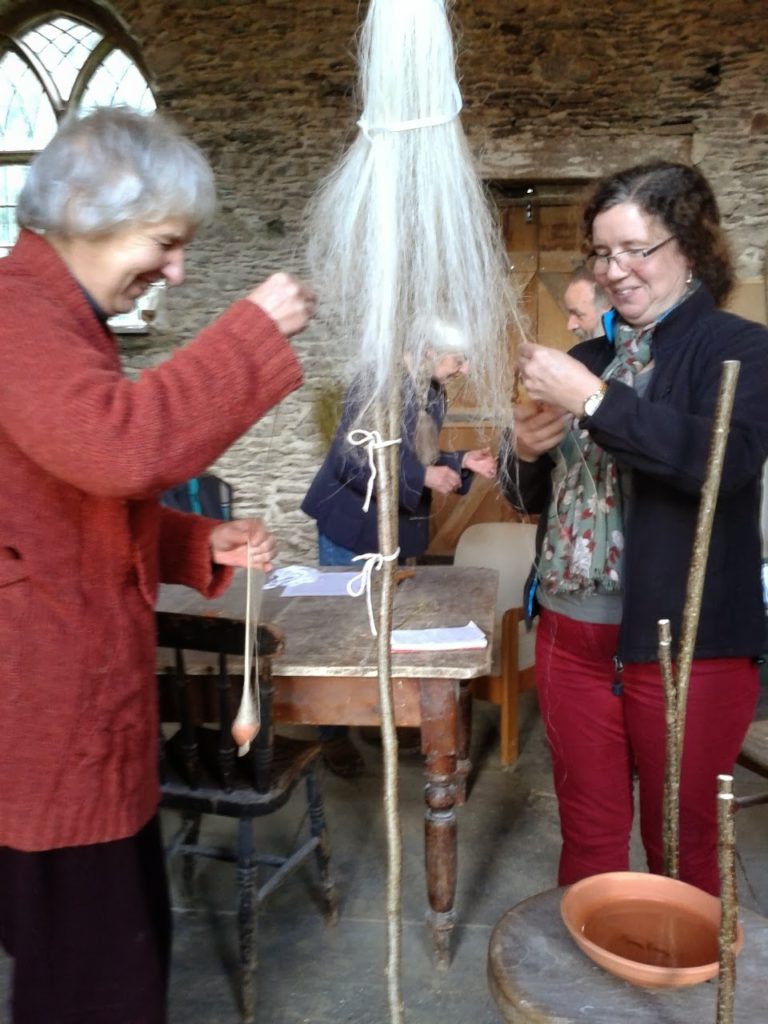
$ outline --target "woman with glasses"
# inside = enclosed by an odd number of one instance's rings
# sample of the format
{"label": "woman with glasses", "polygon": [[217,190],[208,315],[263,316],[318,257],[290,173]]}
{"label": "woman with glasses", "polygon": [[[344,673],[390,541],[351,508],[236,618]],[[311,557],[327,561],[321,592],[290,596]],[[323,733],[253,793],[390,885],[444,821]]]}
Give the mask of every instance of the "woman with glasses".
{"label": "woman with glasses", "polygon": [[680,794],[680,878],[717,894],[716,774],[731,770],[754,710],[758,688],[757,659],[764,650],[765,620],[760,581],[759,505],[761,469],[768,452],[768,329],[721,310],[735,280],[713,192],[700,171],[684,165],[655,161],[601,179],[584,211],[583,225],[595,279],[613,301],[606,336],[581,343],[568,354],[530,343],[520,345],[520,370],[529,400],[518,412],[508,491],[514,506],[541,515],[532,587],[540,612],[536,662],[540,702],[552,756],[563,841],[559,872],[560,885],[603,871],[626,870],[633,813],[633,774],[638,775],[641,834],[650,871],[662,871],[662,814],[665,749],[664,697],[657,657],[657,620],[671,620],[674,652],[679,641],[689,564],[723,360],[740,360],[741,368],[713,528],[688,696]]}

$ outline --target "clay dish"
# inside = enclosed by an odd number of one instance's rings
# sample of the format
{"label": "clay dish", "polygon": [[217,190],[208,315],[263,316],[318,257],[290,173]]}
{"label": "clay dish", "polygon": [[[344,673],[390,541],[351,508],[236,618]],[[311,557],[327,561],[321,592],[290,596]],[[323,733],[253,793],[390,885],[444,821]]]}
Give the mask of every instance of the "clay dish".
{"label": "clay dish", "polygon": [[[561,899],[561,916],[570,934],[581,950],[606,970],[636,985],[655,987],[679,987],[692,985],[717,976],[719,968],[719,944],[720,900],[689,884],[663,876],[636,872],[612,872],[593,876],[572,884]],[[743,943],[743,930],[738,925],[735,952],[739,952]]]}

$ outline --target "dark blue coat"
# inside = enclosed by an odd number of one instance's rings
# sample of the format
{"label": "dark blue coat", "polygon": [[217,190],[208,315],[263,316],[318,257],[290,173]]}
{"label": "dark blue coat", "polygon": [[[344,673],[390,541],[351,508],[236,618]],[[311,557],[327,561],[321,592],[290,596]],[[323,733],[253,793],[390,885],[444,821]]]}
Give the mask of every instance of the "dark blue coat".
{"label": "dark blue coat", "polygon": [[[709,293],[702,286],[658,325],[653,338],[653,372],[646,392],[641,398],[630,386],[612,380],[594,416],[581,420],[597,443],[616,457],[620,468],[632,470],[632,497],[625,526],[624,605],[618,652],[624,661],[654,661],[657,656],[657,619],[670,618],[675,648],[679,637],[701,489],[705,476],[713,417],[723,360],[740,360],[741,366],[710,544],[695,652],[697,658],[756,656],[765,651],[765,613],[762,596],[759,516],[762,466],[768,455],[768,331],[765,327],[717,309]],[[545,454],[533,463],[518,462],[508,474],[507,496],[515,507],[535,513],[549,508],[552,460]],[[580,343],[570,353],[599,375],[613,358],[613,347],[605,337]]]}
{"label": "dark blue coat", "polygon": [[[317,521],[319,531],[335,543],[361,554],[379,551],[375,493],[367,513],[363,509],[370,472],[367,456],[361,448],[351,448],[347,438],[350,430],[362,424],[356,423],[357,409],[348,393],[344,406],[342,417],[328,452],[302,503],[302,510]],[[424,486],[426,468],[418,459],[414,450],[414,437],[418,414],[416,401],[407,401],[403,411],[400,457],[398,521],[400,558],[422,556],[428,545],[431,491]],[[445,415],[445,390],[434,380],[428,392],[426,409],[439,431]],[[449,466],[462,476],[462,485],[458,493],[465,494],[471,483],[472,472],[460,469],[464,451],[440,453],[436,464]]]}

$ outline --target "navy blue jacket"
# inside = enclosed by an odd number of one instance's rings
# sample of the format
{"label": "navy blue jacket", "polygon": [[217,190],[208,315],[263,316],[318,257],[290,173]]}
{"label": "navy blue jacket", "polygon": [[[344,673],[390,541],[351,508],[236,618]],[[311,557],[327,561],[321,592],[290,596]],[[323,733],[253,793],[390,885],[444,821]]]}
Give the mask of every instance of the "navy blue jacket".
{"label": "navy blue jacket", "polygon": [[[328,452],[301,505],[302,510],[317,521],[319,532],[334,542],[359,554],[379,551],[375,491],[367,514],[363,508],[370,472],[367,456],[361,448],[351,448],[347,439],[348,432],[356,426],[357,407],[349,395],[345,401],[341,419]],[[414,450],[414,437],[418,413],[417,404],[408,400],[403,411],[400,453],[398,528],[401,559],[421,556],[428,546],[431,491],[424,486],[426,468],[418,459]],[[426,409],[439,431],[445,415],[445,390],[434,380],[428,392]],[[449,466],[462,476],[462,485],[458,493],[465,494],[471,483],[472,473],[461,468],[464,451],[440,453],[436,464]]]}
{"label": "navy blue jacket", "polygon": [[[598,444],[617,457],[620,468],[632,470],[632,497],[625,526],[624,605],[618,652],[623,661],[654,661],[657,656],[657,619],[671,619],[674,653],[679,638],[688,573],[722,364],[726,360],[740,360],[741,366],[710,543],[695,653],[696,658],[758,656],[765,650],[766,623],[761,584],[761,549],[759,515],[762,464],[768,455],[768,329],[718,309],[703,286],[659,324],[652,342],[653,373],[644,397],[619,381],[611,381],[596,414],[581,421]],[[538,514],[549,507],[552,460],[545,454],[533,463],[512,461],[506,495],[516,508]],[[570,353],[599,376],[614,356],[612,345],[605,337],[580,343]]]}

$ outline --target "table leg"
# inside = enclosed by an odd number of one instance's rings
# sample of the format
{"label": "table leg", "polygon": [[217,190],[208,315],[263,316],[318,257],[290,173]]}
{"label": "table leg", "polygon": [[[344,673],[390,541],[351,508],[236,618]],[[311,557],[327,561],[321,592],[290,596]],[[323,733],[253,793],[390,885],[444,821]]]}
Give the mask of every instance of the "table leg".
{"label": "table leg", "polygon": [[425,860],[428,902],[427,921],[432,934],[434,958],[437,967],[444,969],[449,966],[451,955],[451,937],[456,921],[454,908],[457,866],[457,822],[456,817],[457,787],[456,780],[459,685],[443,680],[423,680],[421,687],[422,744],[425,760],[426,785],[425,790]]}
{"label": "table leg", "polygon": [[469,756],[469,751],[472,723],[472,696],[471,681],[463,681],[460,686],[459,693],[458,737],[457,746],[457,790],[456,803],[460,806],[465,803],[467,795],[467,784],[472,765]]}

